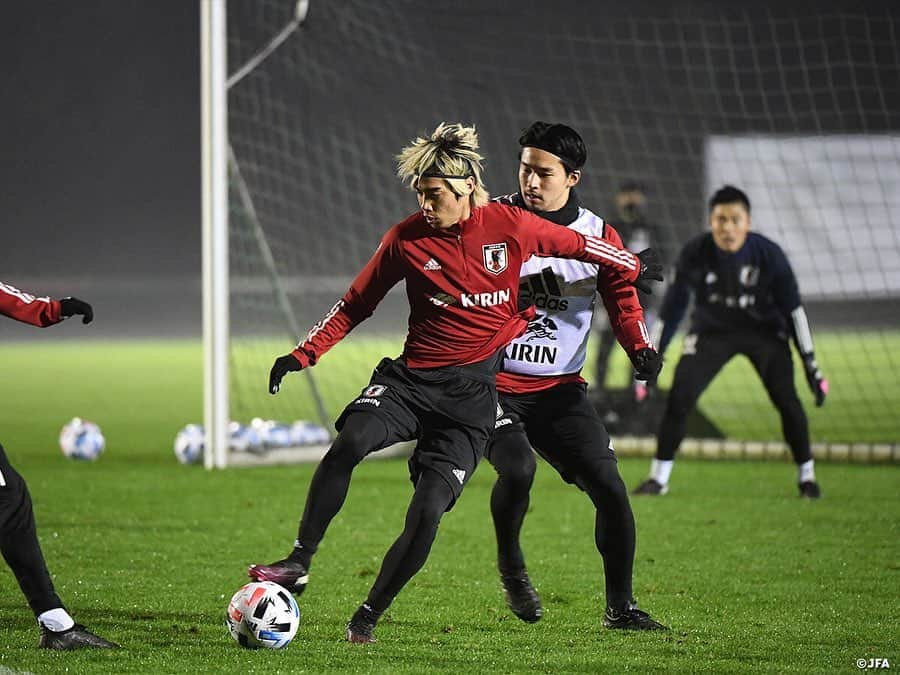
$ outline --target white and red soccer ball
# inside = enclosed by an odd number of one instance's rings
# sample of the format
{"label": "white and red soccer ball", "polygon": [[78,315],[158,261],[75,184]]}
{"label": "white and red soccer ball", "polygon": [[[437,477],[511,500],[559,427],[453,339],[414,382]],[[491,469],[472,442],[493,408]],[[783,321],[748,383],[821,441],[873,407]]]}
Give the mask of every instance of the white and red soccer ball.
{"label": "white and red soccer ball", "polygon": [[296,635],[300,620],[300,610],[292,595],[283,587],[272,582],[252,582],[241,587],[231,598],[226,613],[226,622],[230,635],[240,646],[251,649],[261,648],[278,649],[286,647]]}

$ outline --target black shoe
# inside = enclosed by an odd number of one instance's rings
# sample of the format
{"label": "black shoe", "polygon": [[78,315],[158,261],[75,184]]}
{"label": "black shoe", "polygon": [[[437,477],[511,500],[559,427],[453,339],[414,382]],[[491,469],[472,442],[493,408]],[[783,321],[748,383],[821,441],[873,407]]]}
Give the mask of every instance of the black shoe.
{"label": "black shoe", "polygon": [[104,639],[90,632],[82,625],[76,624],[67,630],[57,632],[51,630],[42,624],[39,647],[44,649],[69,650],[84,648],[98,648],[103,649],[116,648],[120,646]]}
{"label": "black shoe", "polygon": [[534,623],[541,619],[543,612],[540,599],[525,570],[512,574],[501,574],[501,580],[506,601],[509,607],[518,618],[529,623]]}
{"label": "black shoe", "polygon": [[798,484],[799,491],[802,498],[817,499],[821,497],[821,491],[819,485],[814,481],[805,481]]}
{"label": "black shoe", "polygon": [[251,565],[248,569],[248,576],[255,581],[269,581],[280,585],[296,595],[301,595],[306,588],[309,577],[307,568],[302,564],[288,558],[268,565]]}
{"label": "black shoe", "polygon": [[361,606],[355,613],[346,626],[346,640],[352,643],[363,644],[368,644],[375,643],[374,632],[377,620],[373,615],[365,606]]}
{"label": "black shoe", "polygon": [[668,630],[668,628],[652,619],[647,613],[637,608],[638,607],[632,602],[627,604],[624,608],[617,610],[607,606],[603,621],[604,627],[611,629],[640,630]]}
{"label": "black shoe", "polygon": [[632,495],[650,495],[661,496],[667,494],[668,490],[668,485],[663,485],[654,479],[651,478],[646,480],[633,490]]}

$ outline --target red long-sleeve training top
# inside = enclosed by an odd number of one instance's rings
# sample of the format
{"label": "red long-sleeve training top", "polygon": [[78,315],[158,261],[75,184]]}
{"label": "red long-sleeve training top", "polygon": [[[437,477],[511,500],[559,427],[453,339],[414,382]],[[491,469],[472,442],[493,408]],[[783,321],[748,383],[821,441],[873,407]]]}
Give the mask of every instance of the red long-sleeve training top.
{"label": "red long-sleeve training top", "polygon": [[599,238],[558,226],[520,208],[493,202],[473,210],[471,217],[446,230],[433,229],[418,212],[390,229],[384,236],[376,252],[351,285],[350,289],[312,329],[292,353],[303,366],[311,365],[369,315],[393,286],[404,279],[410,308],[408,331],[402,356],[410,368],[429,368],[482,362],[523,332],[534,313],[533,306],[520,312],[517,308],[520,270],[523,262],[532,256],[574,258],[612,269],[630,283],[640,274],[640,262],[634,254]]}
{"label": "red long-sleeve training top", "polygon": [[40,327],[46,327],[61,322],[64,318],[61,314],[61,309],[59,301],[44,297],[37,297],[6,284],[0,282],[0,313],[11,318]]}

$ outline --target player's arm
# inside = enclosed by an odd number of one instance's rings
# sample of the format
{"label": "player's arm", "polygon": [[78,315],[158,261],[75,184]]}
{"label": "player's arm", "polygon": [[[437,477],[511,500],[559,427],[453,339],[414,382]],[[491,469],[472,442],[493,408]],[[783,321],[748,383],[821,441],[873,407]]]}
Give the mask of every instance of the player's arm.
{"label": "player's arm", "polygon": [[656,346],[660,356],[664,355],[667,348],[675,334],[689,307],[692,293],[691,274],[696,269],[692,246],[690,242],[682,249],[675,267],[675,276],[665,293],[658,317],[654,323],[651,341]]}
{"label": "player's arm", "polygon": [[787,258],[779,248],[775,260],[776,272],[773,285],[773,298],[776,304],[784,315],[791,332],[797,350],[801,357],[808,385],[815,398],[816,406],[819,407],[823,405],[830,386],[818,367],[815,355],[814,344],[806,313],[800,297],[797,281]]}
{"label": "player's arm", "polygon": [[524,261],[532,254],[544,257],[555,257],[575,259],[590,262],[621,276],[625,281],[646,292],[652,292],[649,281],[662,281],[662,267],[653,249],[647,249],[639,254],[635,254],[619,245],[615,245],[603,238],[590,235],[584,235],[574,230],[554,224],[527,211],[517,209],[520,219]]}
{"label": "player's arm", "polygon": [[395,227],[385,235],[375,253],[344,295],[309,331],[306,336],[290,353],[278,358],[270,371],[269,390],[273,395],[279,390],[282,379],[287,372],[297,371],[316,364],[319,358],[341,340],[357,325],[369,317],[390,289],[403,278]]}
{"label": "player's arm", "polygon": [[86,324],[91,322],[93,318],[93,310],[90,304],[76,298],[69,297],[58,300],[47,297],[37,297],[7,284],[0,282],[0,313],[13,319],[39,327],[47,327],[60,322],[69,317],[77,314],[83,316],[82,322]]}
{"label": "player's arm", "polygon": [[[608,268],[601,267],[598,272],[597,288],[606,309],[612,328],[620,345],[628,355],[634,366],[637,380],[646,381],[650,386],[654,383],[662,366],[662,360],[650,340],[644,319],[643,310],[635,288],[619,275]],[[616,230],[607,224],[604,228],[603,239],[615,246],[621,246],[621,239]]]}

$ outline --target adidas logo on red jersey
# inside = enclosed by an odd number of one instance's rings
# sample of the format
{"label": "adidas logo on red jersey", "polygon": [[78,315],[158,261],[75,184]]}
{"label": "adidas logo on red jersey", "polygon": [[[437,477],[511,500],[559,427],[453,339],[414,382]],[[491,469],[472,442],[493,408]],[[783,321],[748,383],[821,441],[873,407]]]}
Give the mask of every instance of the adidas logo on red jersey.
{"label": "adidas logo on red jersey", "polygon": [[443,269],[440,264],[434,258],[430,258],[423,267],[424,271],[435,271]]}

